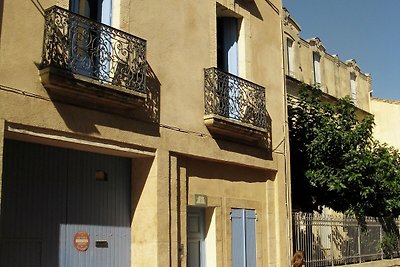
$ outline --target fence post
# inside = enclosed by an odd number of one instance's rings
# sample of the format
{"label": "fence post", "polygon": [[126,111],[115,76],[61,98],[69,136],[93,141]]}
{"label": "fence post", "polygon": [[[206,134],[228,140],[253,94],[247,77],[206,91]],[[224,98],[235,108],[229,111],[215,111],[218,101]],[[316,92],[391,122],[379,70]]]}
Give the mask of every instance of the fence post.
{"label": "fence post", "polygon": [[361,256],[361,229],[359,225],[357,226],[358,232],[358,249],[359,259],[359,263],[363,262],[362,261]]}
{"label": "fence post", "polygon": [[293,218],[293,225],[295,228],[294,230],[295,234],[294,251],[297,251],[299,247],[299,236],[300,236],[298,224],[298,213],[294,213]]}
{"label": "fence post", "polygon": [[333,240],[333,221],[331,218],[330,223],[331,228],[330,231],[331,229],[330,240],[330,247],[331,261],[331,265],[334,266],[334,255]]}
{"label": "fence post", "polygon": [[[379,242],[380,240],[379,244],[381,244],[382,244],[383,237],[382,226],[382,225],[379,226],[380,234],[380,238]],[[384,254],[382,248],[382,246],[380,245],[381,257],[382,261],[384,258]]]}

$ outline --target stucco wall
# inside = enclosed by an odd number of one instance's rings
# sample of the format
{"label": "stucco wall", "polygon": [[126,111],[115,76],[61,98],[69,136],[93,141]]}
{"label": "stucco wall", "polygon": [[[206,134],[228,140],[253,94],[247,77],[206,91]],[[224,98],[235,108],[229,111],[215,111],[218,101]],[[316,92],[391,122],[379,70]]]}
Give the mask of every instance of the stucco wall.
{"label": "stucco wall", "polygon": [[[200,145],[199,139],[208,144],[208,151],[220,150],[212,140],[203,122],[204,104],[204,78],[203,69],[216,65],[216,51],[209,49],[215,47],[215,33],[209,29],[215,28],[216,6],[215,1],[184,1],[172,4],[161,4],[157,1],[131,1],[129,20],[129,32],[147,40],[147,56],[148,62],[160,84],[160,124],[165,136],[179,134],[171,128],[192,132],[186,134],[189,139],[198,140],[189,144],[198,147],[194,149],[171,141],[174,137],[160,139],[151,137],[145,134],[136,134],[148,126],[142,122],[130,123],[129,119],[53,102],[40,82],[37,64],[41,60],[44,18],[31,2],[16,3],[12,1],[6,1],[2,37],[3,41],[1,49],[0,76],[3,98],[10,98],[6,106],[2,105],[2,115],[10,122],[15,121],[23,124],[69,132],[81,132],[87,135],[153,147],[163,144],[176,146],[177,150],[192,150],[202,154],[204,144]],[[244,27],[248,29],[244,51],[246,60],[241,76],[266,87],[267,109],[272,119],[273,148],[279,144],[284,136],[282,128],[284,117],[282,64],[279,14],[265,1],[257,1],[254,12],[246,6],[235,5],[233,10],[244,17]],[[29,23],[16,19],[22,11],[29,19]],[[42,0],[41,4],[45,8],[56,3]],[[203,139],[198,137],[204,133]]]}
{"label": "stucco wall", "polygon": [[[223,258],[222,262],[226,265],[230,266],[232,261],[230,236],[231,234],[231,224],[229,218],[231,208],[240,208],[255,209],[257,214],[258,219],[256,224],[257,236],[257,261],[261,267],[265,265],[268,255],[263,248],[266,241],[262,233],[265,233],[266,218],[264,209],[266,202],[266,181],[274,174],[268,174],[263,171],[257,170],[250,171],[242,167],[225,165],[223,169],[214,163],[189,160],[187,164],[187,172],[189,189],[188,193],[189,199],[189,204],[194,205],[194,194],[202,194],[207,195],[209,202],[209,206],[214,208],[214,212],[221,213],[217,217],[217,224],[222,230],[218,238],[222,241],[217,243],[217,251],[227,251],[222,255],[216,255]],[[227,250],[223,250],[223,246],[227,246]]]}
{"label": "stucco wall", "polygon": [[[113,25],[147,40],[147,60],[152,76],[151,85],[155,86],[158,99],[158,121],[150,121],[141,115],[146,111],[139,109],[134,111],[134,116],[117,115],[81,105],[78,98],[74,104],[53,99],[40,81],[39,68],[42,52],[44,23],[43,10],[56,4],[68,9],[69,0],[14,1],[5,0],[1,32],[0,61],[0,121],[4,128],[0,127],[0,137],[16,139],[123,156],[132,158],[133,173],[132,184],[132,265],[137,266],[177,266],[180,243],[185,242],[185,220],[187,204],[193,205],[185,192],[191,195],[203,191],[216,199],[223,199],[217,220],[225,225],[223,234],[218,233],[218,242],[224,242],[217,246],[217,267],[225,266],[229,260],[229,241],[230,233],[227,226],[227,209],[234,206],[256,208],[260,217],[257,239],[258,266],[287,266],[290,252],[288,224],[290,219],[287,191],[285,147],[285,104],[281,25],[281,0],[257,0],[253,1],[213,0],[196,1],[120,0],[120,6],[114,6]],[[265,149],[233,141],[213,138],[204,123],[204,68],[216,67],[216,26],[217,6],[222,6],[242,19],[239,57],[240,61],[239,76],[266,87],[266,106],[272,122],[272,140],[270,157]],[[188,161],[188,185],[185,181],[186,166],[175,161]]]}
{"label": "stucco wall", "polygon": [[371,98],[371,112],[374,116],[375,121],[375,125],[373,133],[375,138],[380,141],[388,144],[395,147],[395,148],[400,149],[400,125],[399,121],[400,111],[400,101],[393,101],[380,99],[376,98]]}

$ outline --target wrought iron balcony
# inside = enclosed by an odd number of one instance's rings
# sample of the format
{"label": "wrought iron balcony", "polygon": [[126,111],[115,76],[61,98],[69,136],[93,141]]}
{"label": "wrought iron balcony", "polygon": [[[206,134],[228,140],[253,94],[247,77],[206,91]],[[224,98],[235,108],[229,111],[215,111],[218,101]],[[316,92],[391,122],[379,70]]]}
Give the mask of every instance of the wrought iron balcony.
{"label": "wrought iron balcony", "polygon": [[[43,49],[41,65],[42,70],[50,68],[60,70],[69,74],[69,78],[84,77],[86,82],[91,81],[98,85],[119,91],[125,94],[144,94],[146,87],[146,41],[127,33],[71,12],[62,8],[54,6],[45,11],[45,20]],[[51,87],[51,83],[47,81],[48,77],[42,77],[42,82]],[[62,85],[61,81],[58,85]]]}
{"label": "wrought iron balcony", "polygon": [[[206,125],[213,130],[224,128],[222,131],[227,132],[241,132],[245,138],[249,138],[252,132],[257,137],[264,136],[269,128],[266,109],[265,88],[259,85],[220,70],[216,68],[209,68],[205,70],[205,117]],[[221,123],[216,123],[216,118],[224,120],[225,127],[221,127]],[[211,117],[213,122],[208,122]],[[235,126],[225,126],[229,124]],[[230,127],[232,129],[226,129]]]}

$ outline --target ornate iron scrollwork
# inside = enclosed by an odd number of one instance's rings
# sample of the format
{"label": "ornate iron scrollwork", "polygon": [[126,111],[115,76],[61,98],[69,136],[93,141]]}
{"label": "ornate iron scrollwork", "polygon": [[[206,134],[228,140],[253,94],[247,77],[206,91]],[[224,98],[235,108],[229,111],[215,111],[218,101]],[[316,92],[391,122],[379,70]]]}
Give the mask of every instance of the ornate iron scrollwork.
{"label": "ornate iron scrollwork", "polygon": [[42,60],[41,64],[43,67],[52,66],[62,69],[94,79],[103,83],[122,87],[129,90],[144,92],[146,87],[145,83],[147,63],[146,62],[146,41],[142,39],[106,25],[102,24],[59,7],[54,6],[45,11],[45,21],[44,36]]}
{"label": "ornate iron scrollwork", "polygon": [[218,115],[265,129],[267,128],[267,114],[265,100],[265,88],[246,80],[220,70],[216,68],[205,69],[205,115]]}

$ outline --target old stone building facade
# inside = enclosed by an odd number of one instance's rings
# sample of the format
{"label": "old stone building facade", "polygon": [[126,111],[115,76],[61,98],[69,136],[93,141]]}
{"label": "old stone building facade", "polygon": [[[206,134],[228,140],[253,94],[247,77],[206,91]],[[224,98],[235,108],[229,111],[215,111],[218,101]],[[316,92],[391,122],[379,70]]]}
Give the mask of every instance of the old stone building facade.
{"label": "old stone building facade", "polygon": [[[282,0],[204,0],[200,1],[116,0],[43,0],[21,1],[4,0],[0,4],[0,121],[1,223],[0,232],[1,266],[163,266],[245,266],[288,266],[291,243],[287,139],[282,43]],[[301,39],[295,40],[306,47],[315,47]],[[355,69],[357,78],[369,80]]]}
{"label": "old stone building facade", "polygon": [[288,94],[296,95],[297,88],[298,84],[303,83],[310,85],[318,85],[326,97],[335,99],[347,96],[351,97],[356,107],[365,112],[370,112],[371,77],[369,74],[362,72],[354,59],[350,59],[345,61],[341,60],[338,55],[333,55],[328,52],[321,40],[317,37],[305,40],[300,36],[301,28],[291,16],[288,10],[283,8],[283,18],[284,44],[286,83]]}
{"label": "old stone building facade", "polygon": [[287,92],[292,95],[296,95],[297,87],[299,83],[304,83],[310,85],[318,85],[324,93],[325,97],[329,98],[334,101],[335,99],[346,96],[351,96],[360,113],[369,113],[373,115],[375,120],[374,133],[374,137],[378,140],[400,149],[397,118],[400,114],[398,101],[373,97],[372,78],[370,74],[362,72],[360,68],[354,59],[345,60],[341,60],[338,55],[329,54],[321,40],[317,37],[305,40],[300,36],[301,28],[291,16],[288,10],[284,8],[282,16],[283,19],[285,68]]}

